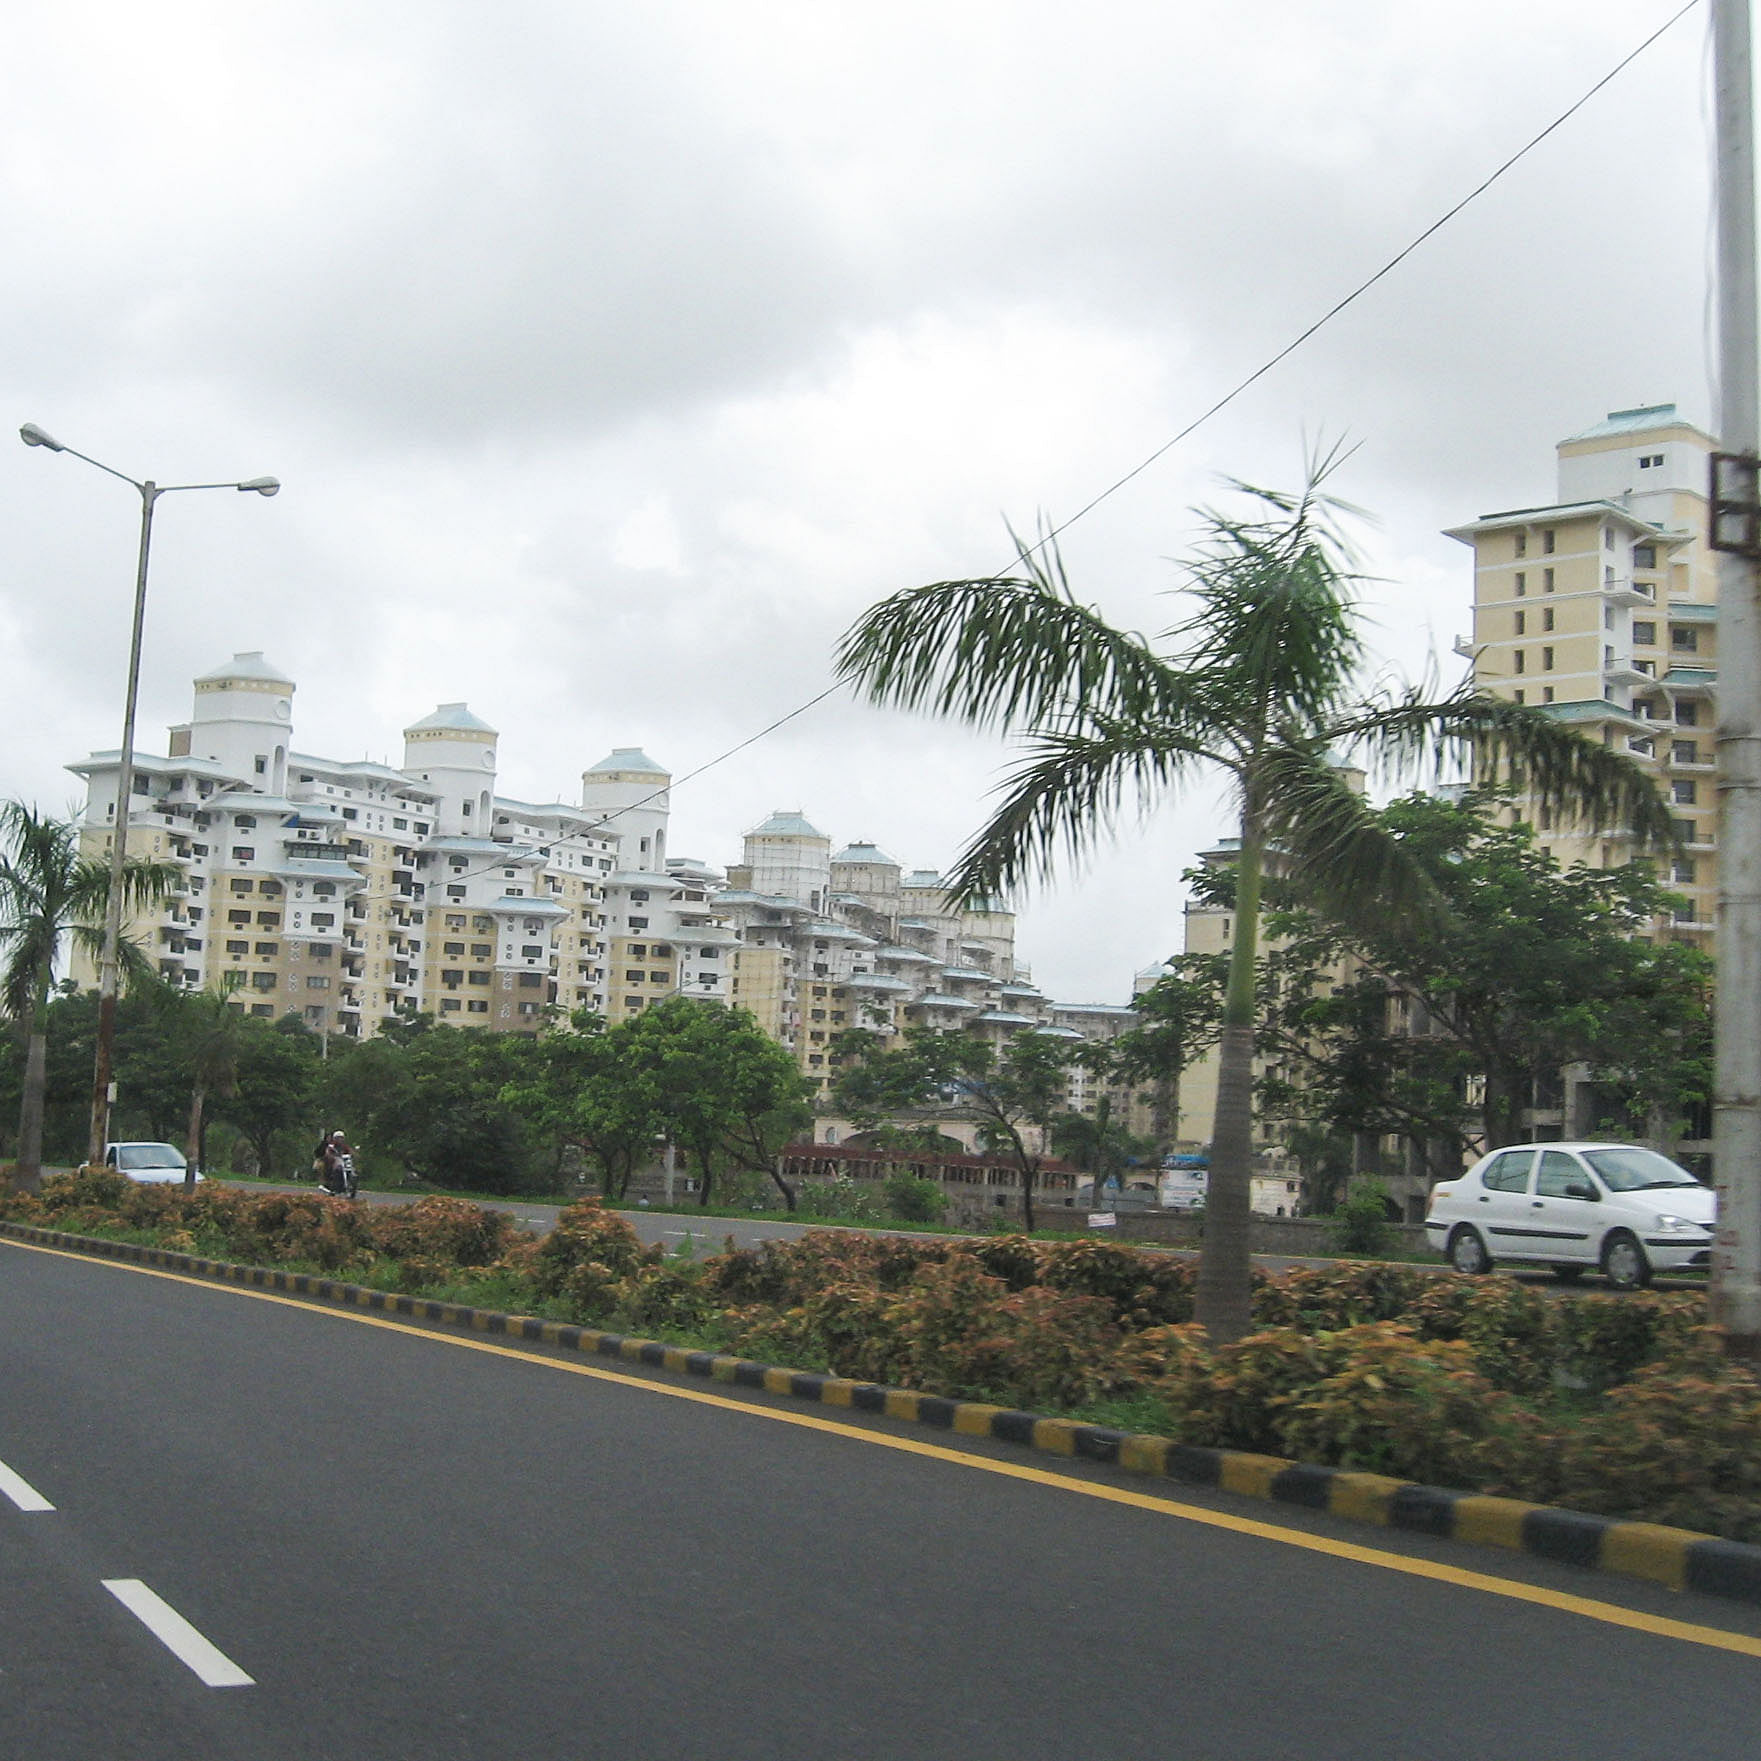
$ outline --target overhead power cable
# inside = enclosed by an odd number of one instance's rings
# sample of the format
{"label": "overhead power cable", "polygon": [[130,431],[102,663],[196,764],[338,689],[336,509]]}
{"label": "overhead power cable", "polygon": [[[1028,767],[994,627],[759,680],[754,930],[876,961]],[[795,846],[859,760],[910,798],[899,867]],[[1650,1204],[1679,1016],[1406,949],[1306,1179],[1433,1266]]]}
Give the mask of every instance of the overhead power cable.
{"label": "overhead power cable", "polygon": [[[1697,6],[1701,0],[1689,0],[1457,202],[1290,341],[1164,443],[1069,516],[1020,550],[995,579],[1003,577],[1104,503],[1241,396],[1386,277],[1550,137]],[[692,781],[813,708],[844,687],[839,680],[747,738],[587,829],[597,830],[610,824],[612,819],[653,802],[670,789]],[[537,853],[548,854],[552,846],[539,846]]]}

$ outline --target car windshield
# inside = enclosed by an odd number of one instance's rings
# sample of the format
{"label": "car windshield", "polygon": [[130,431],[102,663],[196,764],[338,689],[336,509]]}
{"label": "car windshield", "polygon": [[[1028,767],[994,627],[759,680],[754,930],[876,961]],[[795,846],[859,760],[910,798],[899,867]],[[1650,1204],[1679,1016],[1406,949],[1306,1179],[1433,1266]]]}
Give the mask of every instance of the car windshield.
{"label": "car windshield", "polygon": [[1665,1157],[1651,1150],[1633,1147],[1584,1150],[1583,1157],[1612,1191],[1621,1192],[1660,1188],[1697,1186],[1701,1183],[1692,1175]]}
{"label": "car windshield", "polygon": [[124,1171],[186,1167],[185,1157],[170,1144],[156,1143],[118,1145],[116,1154],[118,1168]]}

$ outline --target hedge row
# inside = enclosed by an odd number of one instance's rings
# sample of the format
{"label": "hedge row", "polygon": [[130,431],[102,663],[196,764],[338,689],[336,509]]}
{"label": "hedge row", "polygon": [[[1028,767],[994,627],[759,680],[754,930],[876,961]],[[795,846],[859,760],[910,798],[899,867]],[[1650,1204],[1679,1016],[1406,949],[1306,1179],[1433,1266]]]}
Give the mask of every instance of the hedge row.
{"label": "hedge row", "polygon": [[542,1240],[516,1234],[507,1215],[442,1197],[380,1210],[303,1194],[254,1196],[212,1184],[189,1194],[94,1173],[50,1179],[39,1197],[0,1196],[0,1215],[75,1231],[146,1231],[165,1246],[256,1263],[294,1263],[421,1292],[482,1278],[557,1319],[696,1340],[757,1359],[1030,1410],[1089,1412],[1198,1444],[1257,1451],[1761,1541],[1761,1384],[1752,1370],[1723,1360],[1700,1294],[1544,1294],[1504,1278],[1471,1279],[1378,1262],[1255,1276],[1253,1336],[1213,1349],[1193,1323],[1193,1264],[1098,1241],[1036,1242],[1018,1236],[942,1241],[827,1232],[688,1262],[641,1244],[626,1223],[591,1200],[570,1207]]}

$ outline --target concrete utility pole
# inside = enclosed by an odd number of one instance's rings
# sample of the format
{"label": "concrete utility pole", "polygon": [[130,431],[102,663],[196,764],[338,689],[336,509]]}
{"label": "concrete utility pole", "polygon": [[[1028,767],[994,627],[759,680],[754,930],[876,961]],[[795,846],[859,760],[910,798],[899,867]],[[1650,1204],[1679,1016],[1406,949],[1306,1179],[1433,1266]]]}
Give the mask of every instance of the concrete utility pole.
{"label": "concrete utility pole", "polygon": [[1720,884],[1717,933],[1716,1052],[1714,1137],[1719,1211],[1712,1280],[1712,1314],[1731,1356],[1761,1359],[1761,606],[1757,602],[1757,559],[1761,559],[1761,483],[1756,462],[1761,438],[1758,410],[1756,235],[1750,0],[1713,0],[1719,356],[1718,427],[1720,450],[1712,460],[1710,539],[1718,561],[1720,623],[1718,761]]}

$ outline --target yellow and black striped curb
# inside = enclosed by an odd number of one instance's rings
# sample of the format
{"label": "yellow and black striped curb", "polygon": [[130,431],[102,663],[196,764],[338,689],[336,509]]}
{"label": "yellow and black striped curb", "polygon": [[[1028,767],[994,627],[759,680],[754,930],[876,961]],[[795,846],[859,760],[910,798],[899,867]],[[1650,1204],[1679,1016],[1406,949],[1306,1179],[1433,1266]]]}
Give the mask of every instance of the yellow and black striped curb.
{"label": "yellow and black striped curb", "polygon": [[1761,1606],[1761,1548],[1686,1530],[1406,1482],[1388,1476],[1293,1462],[1287,1459],[1187,1444],[1060,1418],[791,1369],[612,1332],[396,1294],[314,1275],[263,1268],[1,1221],[0,1235],[27,1242],[453,1326],[927,1425],[964,1436],[994,1439],[1061,1456],[1269,1500],[1393,1529],[1516,1551],[1549,1560]]}

